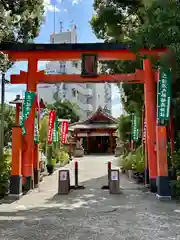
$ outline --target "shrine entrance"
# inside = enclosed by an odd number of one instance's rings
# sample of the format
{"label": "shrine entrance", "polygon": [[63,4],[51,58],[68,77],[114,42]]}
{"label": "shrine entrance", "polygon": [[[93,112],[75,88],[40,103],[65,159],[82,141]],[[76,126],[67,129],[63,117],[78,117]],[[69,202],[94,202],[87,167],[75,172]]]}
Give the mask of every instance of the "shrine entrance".
{"label": "shrine entrance", "polygon": [[109,151],[110,141],[109,136],[96,136],[92,137],[89,137],[89,154],[102,154],[109,153],[108,149]]}
{"label": "shrine entrance", "polygon": [[113,153],[115,149],[116,143],[115,139],[116,137],[117,123],[117,119],[116,119],[105,111],[106,110],[99,107],[89,118],[83,121],[80,121],[76,123],[70,125],[71,129],[74,133],[79,139],[82,139],[82,144],[85,151],[85,154],[92,154],[99,153],[97,154]]}
{"label": "shrine entrance", "polygon": [[[156,192],[159,197],[169,196],[169,187],[166,143],[167,139],[166,126],[158,124],[156,113],[156,86],[158,74],[153,71],[152,65],[149,57],[153,56],[158,58],[159,54],[165,53],[168,49],[139,49],[138,54],[144,58],[144,69],[131,74],[114,74],[114,76],[107,74],[98,74],[98,61],[109,60],[135,60],[137,56],[135,52],[131,51],[127,46],[119,44],[109,43],[65,44],[25,44],[3,43],[0,46],[0,51],[8,55],[10,61],[28,61],[28,72],[22,72],[18,75],[11,75],[11,84],[26,84],[27,88],[27,92],[35,94],[37,90],[37,84],[44,83],[59,83],[63,82],[70,83],[82,83],[123,82],[132,84],[136,83],[140,83],[144,84],[145,107],[145,115],[147,127],[147,134],[146,139],[147,147],[148,165],[145,167],[149,169],[150,185],[151,191]],[[24,125],[26,132],[22,139],[22,130],[18,123],[12,131],[12,168],[10,188],[11,194],[20,194],[22,182],[22,175],[25,180],[24,185],[25,189],[30,190],[34,185],[38,186],[39,180],[38,176],[39,170],[39,145],[34,140],[34,130],[35,108],[34,102]],[[64,75],[48,75],[43,71],[38,71],[38,61],[69,61],[82,60],[82,71],[80,75],[76,74]],[[24,151],[22,156],[22,148]]]}

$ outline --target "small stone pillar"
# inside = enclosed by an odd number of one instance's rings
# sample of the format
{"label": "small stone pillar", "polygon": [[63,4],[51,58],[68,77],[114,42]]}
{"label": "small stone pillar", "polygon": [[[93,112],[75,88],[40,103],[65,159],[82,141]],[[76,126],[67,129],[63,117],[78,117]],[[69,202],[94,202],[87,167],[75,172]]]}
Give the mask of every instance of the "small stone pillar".
{"label": "small stone pillar", "polygon": [[117,157],[123,154],[124,152],[124,144],[118,137],[116,140],[115,156],[116,157]]}
{"label": "small stone pillar", "polygon": [[82,146],[80,141],[78,139],[76,145],[76,146],[74,150],[74,154],[73,152],[74,157],[83,157],[84,155],[84,148]]}

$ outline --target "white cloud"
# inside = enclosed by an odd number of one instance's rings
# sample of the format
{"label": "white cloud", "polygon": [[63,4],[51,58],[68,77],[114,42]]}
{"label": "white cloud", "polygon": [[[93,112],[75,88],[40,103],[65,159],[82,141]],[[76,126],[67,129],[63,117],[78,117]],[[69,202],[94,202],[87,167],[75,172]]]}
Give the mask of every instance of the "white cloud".
{"label": "white cloud", "polygon": [[64,12],[67,12],[67,9],[63,9]]}
{"label": "white cloud", "polygon": [[48,61],[38,61],[38,70],[41,71],[39,70],[44,70],[46,67],[46,63],[47,65]]}
{"label": "white cloud", "polygon": [[[25,91],[26,87],[25,85],[13,86],[9,84],[11,86],[6,85],[5,88],[5,102],[8,103],[14,99],[15,99],[16,95],[18,94],[22,96],[24,91]],[[0,96],[1,98],[1,94],[0,92]]]}
{"label": "white cloud", "polygon": [[112,105],[112,116],[117,118],[118,117],[123,114],[123,108],[121,104],[120,103],[118,104]]}
{"label": "white cloud", "polygon": [[122,107],[120,96],[118,87],[114,84],[112,84],[112,89],[111,87],[112,91],[112,115],[115,117],[119,117],[123,112],[123,105]]}
{"label": "white cloud", "polygon": [[60,9],[53,5],[52,5],[50,0],[44,0],[45,12],[45,14],[48,10],[50,12],[54,12],[55,9],[55,12],[60,12]]}
{"label": "white cloud", "polygon": [[72,0],[72,5],[76,5],[82,2],[82,0]]}

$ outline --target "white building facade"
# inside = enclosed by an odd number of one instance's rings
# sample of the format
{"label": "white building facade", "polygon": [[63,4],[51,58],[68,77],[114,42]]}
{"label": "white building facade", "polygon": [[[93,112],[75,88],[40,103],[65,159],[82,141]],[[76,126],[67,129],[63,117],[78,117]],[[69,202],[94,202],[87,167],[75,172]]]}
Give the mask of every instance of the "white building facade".
{"label": "white building facade", "polygon": [[[42,98],[48,105],[56,101],[62,99],[60,100],[66,99],[70,101],[78,106],[77,114],[78,114],[81,120],[85,119],[93,113],[99,106],[104,107],[111,113],[111,87],[108,83],[96,84],[82,84],[78,83],[70,84],[63,83],[61,84],[44,84],[38,86],[38,90],[39,98]],[[48,75],[48,73],[55,74],[80,74],[81,70],[81,62],[68,61],[64,62],[60,61],[54,62],[48,62],[46,66],[46,71]],[[77,34],[76,29],[77,28],[73,27],[72,31],[62,32],[50,35],[50,39],[51,43],[77,43]]]}

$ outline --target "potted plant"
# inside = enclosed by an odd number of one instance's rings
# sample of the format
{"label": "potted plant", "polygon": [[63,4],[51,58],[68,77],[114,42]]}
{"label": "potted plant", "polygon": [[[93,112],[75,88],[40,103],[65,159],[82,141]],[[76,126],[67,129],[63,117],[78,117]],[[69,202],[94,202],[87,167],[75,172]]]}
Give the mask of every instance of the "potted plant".
{"label": "potted plant", "polygon": [[47,148],[47,166],[46,164],[47,172],[51,175],[54,171],[55,165],[54,164],[55,160],[53,160],[52,145],[49,145]]}

